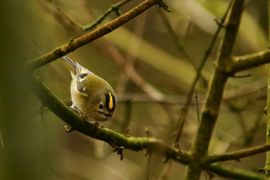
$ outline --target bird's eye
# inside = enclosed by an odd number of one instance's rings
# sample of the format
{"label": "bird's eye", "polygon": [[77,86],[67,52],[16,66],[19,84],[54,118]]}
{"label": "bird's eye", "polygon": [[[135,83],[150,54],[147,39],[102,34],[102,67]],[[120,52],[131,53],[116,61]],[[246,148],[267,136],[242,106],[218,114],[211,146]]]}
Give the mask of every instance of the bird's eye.
{"label": "bird's eye", "polygon": [[81,74],[80,75],[81,80],[82,79],[87,76],[87,73],[83,73]]}
{"label": "bird's eye", "polygon": [[101,101],[99,104],[99,109],[103,109],[104,107],[103,103]]}

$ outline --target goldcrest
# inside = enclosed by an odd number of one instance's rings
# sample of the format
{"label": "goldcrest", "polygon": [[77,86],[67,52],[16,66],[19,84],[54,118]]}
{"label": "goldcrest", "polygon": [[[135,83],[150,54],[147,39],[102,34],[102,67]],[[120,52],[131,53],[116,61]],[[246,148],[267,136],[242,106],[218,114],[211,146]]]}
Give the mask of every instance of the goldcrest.
{"label": "goldcrest", "polygon": [[102,78],[98,76],[86,68],[82,67],[78,62],[74,62],[71,58],[65,56],[61,58],[64,60],[64,64],[70,69],[72,79],[70,89],[72,104],[71,108],[77,111],[83,116],[91,120],[102,121],[106,121],[111,119],[115,110],[116,104],[116,100],[114,91],[110,84]]}

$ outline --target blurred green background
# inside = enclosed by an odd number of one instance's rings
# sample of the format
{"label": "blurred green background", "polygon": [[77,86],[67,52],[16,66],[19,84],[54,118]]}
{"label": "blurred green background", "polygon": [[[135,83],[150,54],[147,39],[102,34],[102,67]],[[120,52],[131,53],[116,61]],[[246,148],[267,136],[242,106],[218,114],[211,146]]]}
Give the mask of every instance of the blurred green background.
{"label": "blurred green background", "polygon": [[[171,168],[163,162],[165,158],[158,155],[146,156],[146,152],[124,151],[124,159],[120,162],[120,157],[114,153],[109,145],[85,136],[77,132],[66,133],[64,129],[64,123],[46,108],[42,106],[36,97],[31,93],[23,67],[23,63],[28,60],[39,56],[84,33],[80,28],[92,22],[116,1],[108,0],[95,1],[91,0],[35,0],[27,1],[13,0],[0,3],[1,24],[0,33],[1,60],[0,71],[0,179],[44,179],[48,180],[61,179],[79,180],[104,179],[116,180],[159,179],[182,179],[184,166],[173,162]],[[128,128],[130,136],[154,136],[169,144],[173,143],[177,132],[176,125],[189,88],[196,72],[194,65],[198,67],[216,29],[217,25],[214,20],[222,17],[228,5],[228,0],[186,0],[180,1],[166,0],[172,12],[167,13],[158,7],[154,7],[108,35],[72,52],[69,56],[105,79],[114,87],[118,95],[119,103],[114,120],[103,125],[123,133]],[[240,79],[231,79],[228,83],[224,96],[224,100],[215,132],[209,149],[210,153],[218,153],[264,143],[265,118],[263,112],[266,101],[266,68],[260,67],[246,72],[253,73],[251,77]],[[241,55],[265,49],[267,45],[266,31],[267,21],[266,0],[246,1],[246,9],[242,19],[241,26],[235,49],[235,55]],[[70,75],[61,62],[55,61],[37,70],[36,74],[64,101],[68,101],[70,97],[69,92]],[[189,150],[198,125],[196,102],[193,97],[191,106],[180,142],[181,149]],[[239,162],[233,162],[223,163],[236,167],[245,168],[256,172],[264,166],[264,155],[259,155],[254,157],[246,158]],[[208,82],[214,69],[214,62],[217,57],[221,34],[203,71],[203,76]],[[202,110],[207,89],[204,82],[200,81],[196,89],[199,101],[199,110]],[[141,1],[134,0],[121,8],[121,12],[125,12]],[[178,38],[174,37],[165,22],[164,15]],[[117,17],[113,12],[104,22]],[[159,97],[164,97],[166,103],[158,103]],[[146,84],[151,85],[152,89],[141,87]],[[124,67],[132,67],[131,70],[124,70]],[[138,80],[138,75],[145,83]],[[128,79],[130,74],[134,80]],[[214,179],[223,179],[216,176]]]}

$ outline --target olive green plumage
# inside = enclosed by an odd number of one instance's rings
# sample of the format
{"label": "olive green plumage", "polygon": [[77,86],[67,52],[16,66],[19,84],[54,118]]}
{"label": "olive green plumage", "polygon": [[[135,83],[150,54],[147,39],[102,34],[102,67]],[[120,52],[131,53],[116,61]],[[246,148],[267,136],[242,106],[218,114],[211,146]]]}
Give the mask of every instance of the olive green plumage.
{"label": "olive green plumage", "polygon": [[115,110],[116,104],[116,100],[114,91],[110,84],[102,78],[96,75],[89,70],[81,66],[79,63],[75,62],[69,58],[64,56],[63,59],[66,66],[70,69],[72,78],[70,89],[72,103],[73,103],[71,107],[77,111],[83,116],[87,117],[91,120],[102,121],[110,120],[112,117]]}

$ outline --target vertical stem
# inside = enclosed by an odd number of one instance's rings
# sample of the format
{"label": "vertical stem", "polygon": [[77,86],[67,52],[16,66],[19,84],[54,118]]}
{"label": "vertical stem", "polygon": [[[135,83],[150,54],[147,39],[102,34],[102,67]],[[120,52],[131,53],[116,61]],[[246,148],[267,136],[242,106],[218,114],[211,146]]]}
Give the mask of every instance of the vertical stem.
{"label": "vertical stem", "polygon": [[243,10],[244,0],[234,0],[230,14],[221,46],[220,52],[215,71],[213,75],[207,97],[206,98],[206,103],[204,108],[202,114],[201,122],[191,151],[192,155],[192,159],[189,165],[185,175],[185,179],[190,180],[195,180],[199,179],[202,171],[202,167],[204,163],[204,159],[207,155],[208,151],[208,147],[210,143],[211,138],[217,119],[219,112],[221,102],[225,85],[228,78],[226,71],[228,66],[232,63],[229,59],[231,55],[233,47],[241,19],[241,15]]}
{"label": "vertical stem", "polygon": [[[267,113],[266,130],[266,144],[270,144],[270,65],[268,65],[268,78],[267,95]],[[268,150],[266,153],[265,173],[265,179],[269,179],[270,177],[270,153]],[[268,7],[269,9],[269,6]]]}
{"label": "vertical stem", "polygon": [[193,145],[192,152],[192,160],[187,170],[186,174],[185,179],[190,180],[195,180],[200,178],[200,176],[202,169],[203,158],[207,155],[207,152],[210,141],[214,127],[215,127],[216,120],[218,115],[223,93],[223,91],[227,78],[226,74],[223,73],[217,69],[215,72],[212,80],[207,98],[207,101],[203,111],[202,118],[195,141]]}
{"label": "vertical stem", "polygon": [[[267,113],[266,130],[266,144],[270,144],[270,65],[268,65],[268,78],[267,95]],[[268,150],[266,153],[265,174],[265,179],[269,179],[270,177],[270,153]],[[268,22],[268,46],[270,46],[270,0],[267,0]]]}

